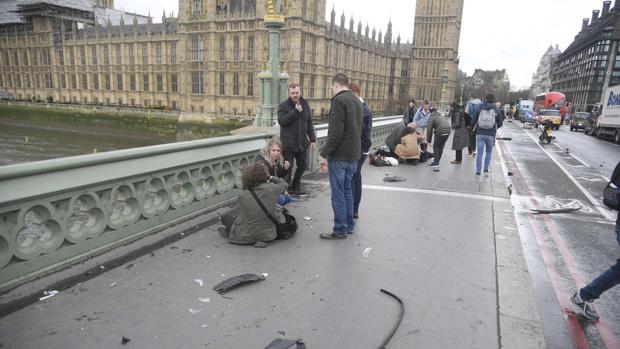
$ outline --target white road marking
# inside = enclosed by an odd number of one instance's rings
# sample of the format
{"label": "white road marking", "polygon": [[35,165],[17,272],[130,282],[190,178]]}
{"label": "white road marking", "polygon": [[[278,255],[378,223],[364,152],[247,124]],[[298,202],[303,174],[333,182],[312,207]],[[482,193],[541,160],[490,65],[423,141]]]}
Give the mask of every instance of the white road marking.
{"label": "white road marking", "polygon": [[586,166],[582,165],[571,165],[567,164],[566,166],[574,168],[583,168]]}
{"label": "white road marking", "polygon": [[538,142],[530,133],[526,132],[526,133],[539,148],[560,168],[575,185],[586,197],[595,208],[606,218],[611,221],[615,221],[616,219],[609,211],[604,209],[600,204],[600,200],[596,200],[571,174],[567,171],[565,167],[550,154],[546,149],[541,146]]}
{"label": "white road marking", "polygon": [[576,179],[580,179],[586,181],[593,182],[604,181],[604,179],[598,178],[589,178],[583,177],[579,176],[581,177],[576,177]]}
{"label": "white road marking", "polygon": [[[400,187],[378,185],[362,184],[363,189],[395,192],[429,194],[434,195],[453,197],[473,199],[498,202],[510,202],[508,198],[497,197],[486,195],[470,193],[454,192],[450,191],[427,189]],[[309,180],[303,182],[328,186],[330,183],[323,181],[317,181]]]}

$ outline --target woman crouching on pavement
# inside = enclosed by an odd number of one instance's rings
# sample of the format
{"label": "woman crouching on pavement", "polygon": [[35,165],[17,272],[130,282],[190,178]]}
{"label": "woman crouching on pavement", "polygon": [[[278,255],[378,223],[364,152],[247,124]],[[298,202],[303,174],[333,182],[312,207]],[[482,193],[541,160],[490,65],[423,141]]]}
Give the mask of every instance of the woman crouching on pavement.
{"label": "woman crouching on pavement", "polygon": [[402,131],[400,144],[397,145],[395,149],[395,154],[401,159],[410,164],[417,165],[420,159],[420,149],[418,143],[421,136],[415,133],[415,122],[412,122]]}
{"label": "woman crouching on pavement", "polygon": [[269,219],[250,191],[254,192],[272,216],[277,217],[276,202],[278,196],[284,193],[288,187],[288,183],[284,180],[270,175],[267,167],[262,162],[257,162],[242,171],[242,190],[239,196],[240,211],[237,217],[230,214],[225,214],[221,216],[221,221],[225,228],[219,227],[219,234],[233,244],[252,245],[256,247],[266,247],[269,241],[276,239],[277,235],[275,224]]}
{"label": "woman crouching on pavement", "polygon": [[[256,156],[255,161],[265,164],[269,170],[269,174],[274,177],[280,178],[284,178],[290,173],[290,163],[285,160],[283,162],[282,151],[282,146],[281,142],[277,136],[273,136],[268,142],[265,148],[262,149],[260,153]],[[287,204],[291,201],[291,197],[287,192],[278,197],[277,203],[282,206]]]}

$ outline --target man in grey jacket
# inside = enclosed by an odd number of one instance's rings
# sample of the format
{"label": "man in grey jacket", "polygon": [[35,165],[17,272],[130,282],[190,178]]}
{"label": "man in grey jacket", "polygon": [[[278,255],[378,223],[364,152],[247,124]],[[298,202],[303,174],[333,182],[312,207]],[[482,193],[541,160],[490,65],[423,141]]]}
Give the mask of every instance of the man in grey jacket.
{"label": "man in grey jacket", "polygon": [[327,140],[320,152],[322,165],[327,161],[331,194],[331,201],[334,214],[334,224],[332,232],[320,234],[321,239],[346,239],[348,234],[352,234],[355,226],[353,215],[354,207],[352,187],[352,178],[357,168],[357,164],[361,151],[361,137],[363,121],[363,106],[360,100],[348,89],[349,81],[348,77],[342,73],[338,73],[333,77],[331,86],[333,94],[329,116],[329,122]]}

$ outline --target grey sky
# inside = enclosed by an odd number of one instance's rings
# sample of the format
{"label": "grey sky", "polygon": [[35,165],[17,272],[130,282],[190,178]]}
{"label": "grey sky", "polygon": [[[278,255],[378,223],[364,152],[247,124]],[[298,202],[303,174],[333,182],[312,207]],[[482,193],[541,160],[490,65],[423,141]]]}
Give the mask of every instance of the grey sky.
{"label": "grey sky", "polygon": [[[603,0],[465,0],[460,47],[460,69],[471,75],[476,68],[489,69],[507,69],[512,85],[516,87],[530,86],[532,73],[536,70],[541,57],[551,44],[557,44],[562,51],[570,44],[581,27],[582,18],[591,17],[592,10],[602,8]],[[380,2],[353,0],[327,0],[327,18],[333,6],[337,12],[337,24],[343,11],[345,15],[347,28],[352,15],[357,29],[357,22],[361,19],[364,26],[368,23],[370,27],[385,32],[390,17],[393,23],[394,39],[400,33],[402,42],[411,41],[413,36],[413,24],[415,16],[415,0],[384,0]],[[115,0],[116,7],[123,10],[145,14],[150,11],[158,22],[163,11],[178,13],[178,0]]]}

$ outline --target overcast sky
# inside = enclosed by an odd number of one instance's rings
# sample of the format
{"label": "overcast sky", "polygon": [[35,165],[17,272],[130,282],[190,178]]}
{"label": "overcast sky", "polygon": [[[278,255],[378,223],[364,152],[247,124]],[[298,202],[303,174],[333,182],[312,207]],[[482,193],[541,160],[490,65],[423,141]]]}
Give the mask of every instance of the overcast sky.
{"label": "overcast sky", "polygon": [[[601,9],[603,0],[465,0],[460,47],[460,69],[471,75],[476,67],[487,70],[496,69],[507,69],[512,86],[519,88],[530,86],[531,75],[535,72],[541,57],[550,45],[558,45],[562,51],[571,43],[575,35],[579,32],[583,18],[590,18],[594,9]],[[343,11],[345,15],[347,28],[352,15],[355,21],[355,29],[360,18],[364,26],[367,22],[372,30],[373,26],[385,33],[390,17],[393,24],[393,39],[400,33],[402,42],[412,41],[416,0],[385,0],[378,2],[354,0],[327,0],[327,18],[333,6],[337,12],[337,24]],[[160,22],[162,11],[178,13],[178,0],[115,0],[116,8],[146,15],[150,11],[156,22]]]}

